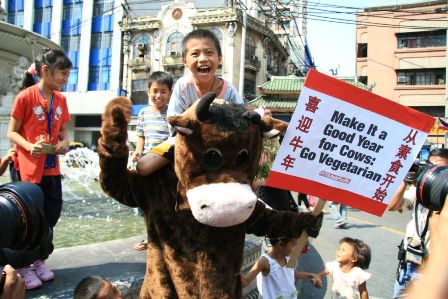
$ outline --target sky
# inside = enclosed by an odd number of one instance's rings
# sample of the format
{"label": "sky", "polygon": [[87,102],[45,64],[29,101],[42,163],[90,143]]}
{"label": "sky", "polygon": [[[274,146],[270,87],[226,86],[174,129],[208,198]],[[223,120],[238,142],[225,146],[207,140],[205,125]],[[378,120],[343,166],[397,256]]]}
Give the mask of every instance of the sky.
{"label": "sky", "polygon": [[[416,1],[376,0],[357,1],[353,0],[309,0],[308,5],[308,25],[307,40],[316,66],[319,71],[331,75],[330,69],[334,69],[338,68],[338,76],[355,76],[356,49],[356,25],[354,24],[356,8],[362,9],[366,6],[370,6],[407,3]],[[327,17],[351,20],[352,24],[346,24],[336,23],[332,20],[326,21],[319,21],[315,19],[321,19]],[[345,13],[329,13],[324,10],[343,12]]]}

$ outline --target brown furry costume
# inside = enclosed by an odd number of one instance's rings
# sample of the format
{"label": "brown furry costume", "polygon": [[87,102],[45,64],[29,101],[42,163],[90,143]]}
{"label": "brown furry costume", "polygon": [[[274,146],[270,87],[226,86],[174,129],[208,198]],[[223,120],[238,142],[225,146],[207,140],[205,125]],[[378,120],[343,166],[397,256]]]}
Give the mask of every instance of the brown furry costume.
{"label": "brown furry costume", "polygon": [[[144,212],[148,236],[147,269],[140,295],[141,298],[242,298],[242,290],[239,274],[242,265],[245,234],[298,237],[304,229],[315,227],[316,218],[307,213],[298,214],[267,209],[263,203],[257,200],[250,187],[255,175],[260,154],[262,136],[261,129],[266,132],[274,132],[274,126],[281,124],[284,131],[286,126],[269,118],[246,113],[244,107],[230,104],[221,105],[216,101],[210,106],[214,96],[205,103],[205,97],[180,116],[170,117],[169,121],[178,131],[176,139],[174,172],[172,167],[166,167],[144,178],[127,169],[128,149],[126,143],[128,122],[130,118],[131,102],[123,97],[116,98],[108,104],[104,113],[98,149],[101,169],[100,181],[103,189],[110,195],[125,205],[141,208]],[[227,109],[220,112],[220,105]]]}

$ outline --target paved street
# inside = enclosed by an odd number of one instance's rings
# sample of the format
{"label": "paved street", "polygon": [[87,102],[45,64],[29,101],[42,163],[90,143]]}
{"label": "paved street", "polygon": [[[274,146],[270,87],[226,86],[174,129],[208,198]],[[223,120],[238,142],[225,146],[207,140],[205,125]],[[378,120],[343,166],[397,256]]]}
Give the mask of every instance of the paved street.
{"label": "paved street", "polygon": [[[381,218],[356,210],[349,208],[348,215],[349,224],[348,229],[334,229],[335,221],[330,219],[330,213],[325,213],[324,222],[321,233],[317,239],[313,239],[311,249],[309,253],[302,256],[299,264],[299,268],[312,272],[318,272],[323,269],[325,262],[330,261],[335,259],[335,253],[338,246],[338,240],[346,236],[361,239],[367,243],[371,248],[372,252],[372,261],[368,270],[372,275],[371,279],[367,281],[367,288],[369,292],[370,298],[391,298],[393,290],[397,260],[397,247],[403,236],[406,225],[410,218],[410,213],[401,214],[397,212],[386,212]],[[302,294],[299,298],[310,298],[314,299],[327,298],[331,298],[329,290],[331,287],[331,282],[328,278],[324,283],[323,289],[316,289],[308,282],[304,282]],[[328,212],[328,206],[324,210]]]}
{"label": "paved street", "polygon": [[[386,298],[391,298],[395,274],[396,265],[397,245],[400,241],[410,214],[387,213],[381,218],[358,211],[349,208],[348,215],[349,224],[348,229],[334,229],[335,221],[330,219],[330,215],[326,212],[321,233],[317,239],[312,240],[311,251],[301,257],[298,268],[312,272],[318,272],[322,270],[326,261],[334,260],[335,252],[338,246],[338,240],[345,236],[362,239],[370,245],[372,250],[372,260],[369,271],[373,275],[366,285],[371,299]],[[27,299],[58,298],[72,298],[73,288],[80,279],[86,275],[91,274],[101,275],[108,278],[112,281],[128,286],[142,275],[144,271],[145,253],[132,250],[130,245],[142,239],[142,235],[131,238],[75,247],[59,249],[52,254],[48,261],[49,267],[55,271],[57,278],[53,283],[46,283],[42,289],[27,293]],[[322,299],[330,298],[329,288],[332,283],[328,280],[324,280],[324,288],[316,289],[307,281],[303,281],[300,286],[301,294],[298,298],[305,299]]]}

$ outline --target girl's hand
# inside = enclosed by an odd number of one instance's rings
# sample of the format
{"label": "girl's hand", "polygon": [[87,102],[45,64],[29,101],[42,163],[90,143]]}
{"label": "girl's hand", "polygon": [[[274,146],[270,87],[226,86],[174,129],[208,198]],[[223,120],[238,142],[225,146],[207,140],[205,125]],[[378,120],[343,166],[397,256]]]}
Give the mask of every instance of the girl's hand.
{"label": "girl's hand", "polygon": [[69,148],[69,144],[68,140],[65,139],[58,142],[55,147],[55,152],[56,154],[60,154],[62,155],[67,153]]}
{"label": "girl's hand", "polygon": [[14,149],[13,147],[9,149],[7,153],[6,158],[9,161],[11,161],[14,156],[16,155],[16,152],[15,147]]}
{"label": "girl's hand", "polygon": [[44,143],[44,140],[40,140],[33,144],[32,144],[30,149],[29,150],[31,156],[33,157],[37,157],[41,155],[43,150],[42,144]]}
{"label": "girl's hand", "polygon": [[319,276],[315,274],[312,274],[312,276],[311,280],[313,284],[313,286],[318,288],[322,288],[322,282]]}

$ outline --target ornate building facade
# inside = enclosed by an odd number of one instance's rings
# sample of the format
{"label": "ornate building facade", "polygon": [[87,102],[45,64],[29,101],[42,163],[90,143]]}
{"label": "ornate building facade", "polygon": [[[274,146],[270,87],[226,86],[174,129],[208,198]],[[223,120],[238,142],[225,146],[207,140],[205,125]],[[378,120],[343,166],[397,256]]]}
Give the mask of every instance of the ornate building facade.
{"label": "ornate building facade", "polygon": [[[210,8],[197,8],[194,1],[174,1],[173,3],[163,6],[155,16],[146,16],[134,18],[124,16],[121,25],[123,36],[123,67],[122,86],[127,92],[134,105],[142,105],[147,104],[146,88],[148,75],[154,71],[162,70],[170,73],[177,78],[184,75],[188,71],[184,67],[182,56],[181,41],[186,34],[194,29],[201,28],[209,29],[215,33],[220,41],[223,54],[222,62],[217,75],[227,79],[239,90],[241,62],[244,62],[244,81],[243,96],[247,99],[254,99],[256,92],[256,86],[266,82],[268,73],[272,75],[286,75],[288,53],[274,32],[258,19],[250,15],[247,16],[246,39],[242,41],[243,19],[243,11],[230,2],[222,7]],[[242,42],[245,42],[245,50],[242,54]]]}

